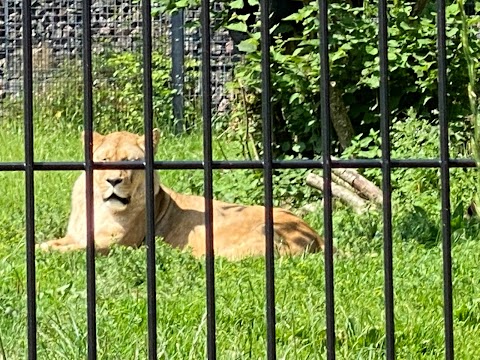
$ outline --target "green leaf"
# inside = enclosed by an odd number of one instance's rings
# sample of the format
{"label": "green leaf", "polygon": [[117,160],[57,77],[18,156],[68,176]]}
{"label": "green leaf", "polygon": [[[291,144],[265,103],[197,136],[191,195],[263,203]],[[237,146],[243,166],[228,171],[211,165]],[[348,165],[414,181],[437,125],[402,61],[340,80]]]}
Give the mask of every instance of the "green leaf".
{"label": "green leaf", "polygon": [[304,16],[302,14],[298,13],[294,13],[284,18],[283,20],[288,21],[293,21],[298,22],[304,19]]}
{"label": "green leaf", "polygon": [[250,38],[240,42],[237,46],[240,51],[247,53],[251,53],[256,51],[258,47],[259,43],[258,39]]}
{"label": "green leaf", "polygon": [[189,4],[188,0],[178,0],[177,2],[176,0],[175,6],[178,8],[183,8],[188,6]]}
{"label": "green leaf", "polygon": [[234,22],[236,23],[227,24],[226,27],[227,29],[235,31],[247,33],[248,31],[247,25],[245,23],[239,22]]}
{"label": "green leaf", "polygon": [[303,102],[302,98],[303,98],[302,94],[298,93],[295,93],[291,95],[289,99],[289,104],[291,104],[296,100],[298,99],[298,103],[302,103]]}
{"label": "green leaf", "polygon": [[369,86],[371,88],[378,88],[379,86],[379,76],[373,75],[364,80],[363,82]]}
{"label": "green leaf", "polygon": [[407,23],[403,21],[400,23],[400,27],[405,30],[409,30],[413,28]]}
{"label": "green leaf", "polygon": [[447,38],[450,38],[455,36],[459,31],[459,29],[455,27],[453,28],[449,29],[451,30],[446,31],[446,34]]}
{"label": "green leaf", "polygon": [[434,43],[435,42],[431,39],[417,39],[417,41],[418,45],[422,46],[432,44],[430,43]]}
{"label": "green leaf", "polygon": [[366,52],[371,55],[377,55],[378,53],[378,48],[370,45],[367,45],[366,48]]}
{"label": "green leaf", "polygon": [[448,5],[445,9],[446,15],[454,15],[458,14],[459,10],[458,4],[454,3],[450,5]]}
{"label": "green leaf", "polygon": [[399,47],[399,45],[398,41],[394,40],[390,39],[392,40],[388,40],[388,46],[389,48],[393,47],[394,48]]}
{"label": "green leaf", "polygon": [[331,55],[331,61],[334,62],[339,59],[346,57],[347,57],[347,53],[341,49],[339,49],[339,50]]}
{"label": "green leaf", "polygon": [[240,15],[237,14],[236,16],[236,20],[237,19],[241,22],[246,22],[250,16],[250,14]]}
{"label": "green leaf", "polygon": [[397,57],[397,55],[393,52],[388,52],[388,60],[391,61],[395,61]]}
{"label": "green leaf", "polygon": [[300,142],[296,144],[295,143],[292,147],[292,149],[294,152],[301,153],[304,149],[305,151],[306,146],[305,143],[301,142]]}
{"label": "green leaf", "polygon": [[242,0],[235,0],[229,3],[230,7],[230,8],[235,9],[242,9],[244,6],[244,1]]}
{"label": "green leaf", "polygon": [[425,105],[431,98],[432,100],[432,96],[426,96],[423,101],[423,105]]}

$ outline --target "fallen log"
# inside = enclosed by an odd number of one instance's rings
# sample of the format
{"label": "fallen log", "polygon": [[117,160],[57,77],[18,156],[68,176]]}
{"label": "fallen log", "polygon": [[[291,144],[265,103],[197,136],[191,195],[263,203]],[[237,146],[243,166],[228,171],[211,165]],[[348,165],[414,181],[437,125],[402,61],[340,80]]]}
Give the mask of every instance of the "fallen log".
{"label": "fallen log", "polygon": [[382,190],[370,181],[361,175],[355,170],[351,169],[338,169],[336,168],[331,170],[334,174],[346,182],[350,185],[364,197],[369,200],[381,205],[383,202],[383,195]]}
{"label": "fallen log", "polygon": [[[366,211],[369,207],[369,203],[364,199],[359,196],[353,192],[333,182],[331,184],[332,196],[337,198],[344,203],[349,206],[353,208],[355,212],[360,213]],[[323,177],[311,173],[307,175],[306,181],[307,185],[324,192],[324,184]]]}
{"label": "fallen log", "polygon": [[[356,189],[347,182],[338,176],[333,172],[332,173],[332,181],[341,186],[354,193],[357,193]],[[361,197],[361,193],[356,195],[360,195]],[[321,176],[320,174],[319,176]]]}

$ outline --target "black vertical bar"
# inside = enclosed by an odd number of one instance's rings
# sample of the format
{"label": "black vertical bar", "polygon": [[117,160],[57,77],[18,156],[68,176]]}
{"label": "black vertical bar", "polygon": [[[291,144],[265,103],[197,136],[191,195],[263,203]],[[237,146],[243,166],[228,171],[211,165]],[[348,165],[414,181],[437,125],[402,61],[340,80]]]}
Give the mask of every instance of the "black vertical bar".
{"label": "black vertical bar", "polygon": [[26,257],[27,279],[27,325],[28,347],[28,359],[37,359],[37,342],[36,333],[37,329],[36,316],[36,295],[35,252],[35,216],[34,212],[35,208],[34,191],[34,145],[33,122],[33,89],[32,46],[31,9],[31,0],[23,0],[23,7],[22,11],[23,19],[23,60],[24,72],[23,76],[24,94],[24,113],[25,177],[26,215]]}
{"label": "black vertical bar", "polygon": [[335,359],[335,326],[334,303],[334,279],[333,250],[332,195],[331,191],[332,171],[330,141],[330,81],[329,64],[328,41],[328,4],[327,0],[319,0],[320,44],[321,76],[321,119],[323,166],[324,192],[324,232],[325,254],[325,276],[326,306],[327,348],[327,359],[331,360]]}
{"label": "black vertical bar", "polygon": [[156,283],[155,260],[155,232],[154,209],[154,202],[155,194],[154,190],[153,149],[153,111],[152,98],[153,94],[152,83],[152,33],[151,4],[150,0],[142,0],[143,27],[143,79],[144,113],[145,149],[146,202],[146,235],[147,257],[147,291],[148,323],[148,352],[150,360],[157,360],[157,323],[156,300]]}
{"label": "black vertical bar", "polygon": [[201,27],[202,49],[202,102],[203,124],[204,170],[205,221],[206,229],[206,295],[207,317],[207,351],[208,359],[216,359],[216,329],[215,306],[215,286],[213,232],[213,187],[212,164],[212,135],[211,112],[212,108],[211,79],[211,67],[210,50],[211,44],[210,21],[210,4],[209,0],[202,0],[201,5]]}
{"label": "black vertical bar", "polygon": [[390,149],[390,126],[389,113],[388,90],[388,25],[387,0],[379,0],[379,49],[380,71],[380,105],[382,152],[382,179],[383,201],[384,263],[384,283],[386,334],[386,359],[395,359],[395,340],[393,279],[393,261],[392,238],[392,219],[391,196],[391,172]]}
{"label": "black vertical bar", "polygon": [[[9,41],[9,31],[10,27],[9,14],[9,1],[3,1],[4,9],[4,19],[3,17],[4,25],[4,42],[3,46],[5,50],[4,77],[5,80],[3,85],[5,91],[10,91],[10,77],[11,79],[10,70],[10,58],[9,54],[10,50]],[[24,80],[25,82],[25,77]],[[31,0],[30,3],[31,4]]]}
{"label": "black vertical bar", "polygon": [[91,40],[91,0],[84,0],[82,12],[83,62],[84,104],[84,148],[86,179],[86,216],[87,236],[86,259],[87,299],[87,317],[88,339],[88,359],[93,360],[97,358],[96,327],[96,296],[95,273],[95,255],[94,232],[93,182],[93,120],[92,71]]}
{"label": "black vertical bar", "polygon": [[265,251],[266,270],[265,274],[266,278],[266,310],[267,332],[267,358],[270,360],[276,359],[276,324],[275,301],[275,286],[274,282],[275,278],[274,259],[273,210],[273,183],[272,179],[273,175],[272,154],[272,123],[271,100],[270,56],[270,43],[269,6],[270,2],[267,0],[261,0],[261,46],[262,60],[261,64],[262,82],[262,113],[263,135],[263,173],[264,187],[265,209],[265,238],[266,242]]}
{"label": "black vertical bar", "polygon": [[437,10],[438,66],[438,99],[440,131],[440,153],[441,165],[440,163],[441,177],[442,225],[443,247],[443,268],[444,316],[445,350],[445,359],[449,360],[453,360],[454,354],[453,320],[452,279],[451,239],[450,210],[450,190],[449,167],[449,149],[447,108],[446,103],[447,98],[446,49],[446,35],[445,0],[437,0]]}
{"label": "black vertical bar", "polygon": [[173,99],[174,129],[177,134],[183,133],[184,123],[183,125],[184,109],[184,40],[184,9],[180,9],[172,15],[171,20],[172,48],[172,76],[173,88],[175,92]]}

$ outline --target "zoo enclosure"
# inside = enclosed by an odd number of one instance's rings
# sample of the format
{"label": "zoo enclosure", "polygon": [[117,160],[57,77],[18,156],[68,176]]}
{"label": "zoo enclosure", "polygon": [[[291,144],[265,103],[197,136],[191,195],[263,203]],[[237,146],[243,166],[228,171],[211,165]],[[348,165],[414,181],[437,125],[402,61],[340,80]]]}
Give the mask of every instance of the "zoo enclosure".
{"label": "zoo enclosure", "polygon": [[[48,82],[53,83],[57,87],[63,87],[63,83],[54,77],[61,66],[74,70],[81,70],[82,50],[82,0],[33,0],[31,4],[32,30],[32,57],[33,81],[36,86],[41,86]],[[154,6],[152,10],[152,48],[170,56],[172,65],[172,87],[178,92],[173,101],[175,119],[181,120],[183,115],[183,96],[193,102],[198,102],[201,90],[198,67],[188,74],[184,72],[185,57],[199,60],[202,52],[198,22],[200,11],[197,7],[178,11],[170,15]],[[93,0],[91,5],[92,49],[93,54],[104,54],[108,52],[141,51],[142,45],[142,24],[141,3],[137,0]],[[22,34],[22,0],[2,0],[0,4],[0,98],[19,95],[23,89]],[[213,104],[222,108],[227,100],[224,85],[231,78],[233,44],[226,30],[219,29],[213,33],[211,44],[212,68]],[[221,11],[222,5],[217,3],[212,7],[212,11]],[[192,83],[191,89],[184,91],[184,81]]]}
{"label": "zoo enclosure", "polygon": [[[266,238],[266,295],[267,353],[269,359],[276,359],[274,276],[274,258],[272,204],[272,173],[274,169],[299,168],[322,168],[325,183],[324,202],[325,273],[327,359],[335,359],[335,340],[332,203],[331,184],[332,168],[381,168],[383,175],[384,292],[386,328],[386,359],[395,359],[394,293],[392,267],[392,238],[391,171],[395,168],[440,168],[441,178],[444,301],[445,359],[453,359],[452,281],[449,172],[451,167],[475,167],[474,161],[449,159],[446,96],[445,0],[437,0],[438,62],[438,98],[440,130],[440,159],[403,160],[390,158],[387,47],[387,0],[379,0],[379,16],[380,102],[382,153],[381,159],[367,160],[332,160],[330,146],[329,70],[327,0],[320,0],[320,26],[321,88],[323,152],[321,160],[278,161],[272,158],[272,125],[271,96],[269,48],[269,14],[267,1],[261,2],[262,68],[262,110],[264,158],[259,161],[212,161],[212,125],[211,36],[210,13],[204,10],[201,15],[202,69],[202,98],[204,141],[204,160],[187,162],[173,161],[154,161],[152,137],[146,136],[146,161],[133,163],[94,163],[92,159],[92,133],[93,129],[92,92],[93,81],[91,67],[94,38],[92,32],[92,7],[89,0],[82,2],[82,54],[84,95],[85,158],[85,162],[33,162],[33,70],[32,1],[24,0],[22,4],[23,95],[24,99],[25,163],[0,163],[0,171],[21,171],[25,172],[26,214],[28,345],[28,359],[36,359],[37,348],[34,204],[34,172],[39,171],[62,170],[84,170],[87,176],[86,189],[87,207],[93,207],[93,169],[130,168],[145,169],[147,182],[147,234],[148,350],[150,360],[157,358],[155,263],[153,204],[153,173],[155,169],[202,169],[204,173],[204,188],[206,212],[206,273],[207,351],[209,359],[216,359],[215,284],[212,220],[212,169],[262,169],[264,175]],[[150,1],[143,0],[142,5],[142,31],[144,102],[144,125],[146,134],[153,130],[152,112],[152,69],[153,27]],[[95,262],[93,236],[93,219],[91,211],[87,215],[87,295],[88,359],[95,359],[97,352]],[[202,0],[202,9],[210,8],[209,0]]]}

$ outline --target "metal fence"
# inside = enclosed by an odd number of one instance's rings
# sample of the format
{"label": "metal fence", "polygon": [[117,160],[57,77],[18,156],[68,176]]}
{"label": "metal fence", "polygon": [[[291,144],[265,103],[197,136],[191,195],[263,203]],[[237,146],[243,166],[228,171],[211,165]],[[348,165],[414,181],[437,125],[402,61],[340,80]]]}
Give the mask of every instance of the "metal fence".
{"label": "metal fence", "polygon": [[[323,156],[321,161],[277,161],[272,158],[272,123],[270,79],[268,1],[261,2],[262,76],[262,105],[264,158],[260,161],[212,161],[212,120],[211,41],[210,12],[202,11],[201,19],[202,59],[202,96],[204,143],[204,161],[176,162],[154,162],[152,137],[146,137],[146,157],[144,162],[136,164],[136,168],[145,168],[147,183],[147,252],[148,329],[148,359],[157,359],[155,266],[153,200],[153,173],[155,169],[202,169],[204,173],[204,188],[206,213],[206,271],[207,351],[209,359],[216,359],[215,277],[212,223],[212,169],[263,169],[265,189],[266,255],[266,310],[268,359],[276,359],[276,322],[274,290],[275,286],[272,211],[272,173],[274,169],[297,168],[322,168],[325,183],[324,204],[325,276],[327,346],[327,359],[335,359],[335,338],[332,204],[331,181],[332,168],[381,168],[383,175],[384,291],[386,327],[386,359],[395,359],[394,291],[392,269],[392,238],[391,173],[393,168],[440,168],[441,182],[443,250],[445,359],[453,359],[452,276],[449,183],[449,170],[453,167],[475,167],[475,162],[468,160],[449,159],[446,97],[445,0],[437,0],[438,32],[438,88],[441,153],[440,159],[404,160],[390,158],[387,47],[387,0],[379,0],[379,19],[380,97],[382,158],[377,160],[332,160],[330,151],[329,70],[327,0],[320,0],[320,47],[321,67]],[[49,170],[84,170],[86,174],[86,195],[88,208],[92,207],[93,169],[132,168],[132,163],[94,163],[92,159],[92,65],[91,0],[83,0],[82,17],[82,34],[84,97],[85,161],[81,163],[70,162],[50,163],[33,162],[33,128],[31,0],[23,0],[23,78],[25,145],[25,163],[0,163],[0,171],[24,171],[26,181],[26,240],[28,335],[28,359],[36,359],[37,343],[35,272],[34,172]],[[144,124],[146,133],[152,133],[152,81],[151,74],[152,32],[151,5],[149,0],[142,0],[142,35],[144,82]],[[87,285],[88,359],[96,359],[96,343],[95,262],[92,212],[87,213]],[[210,9],[209,0],[202,0],[202,9]]]}

